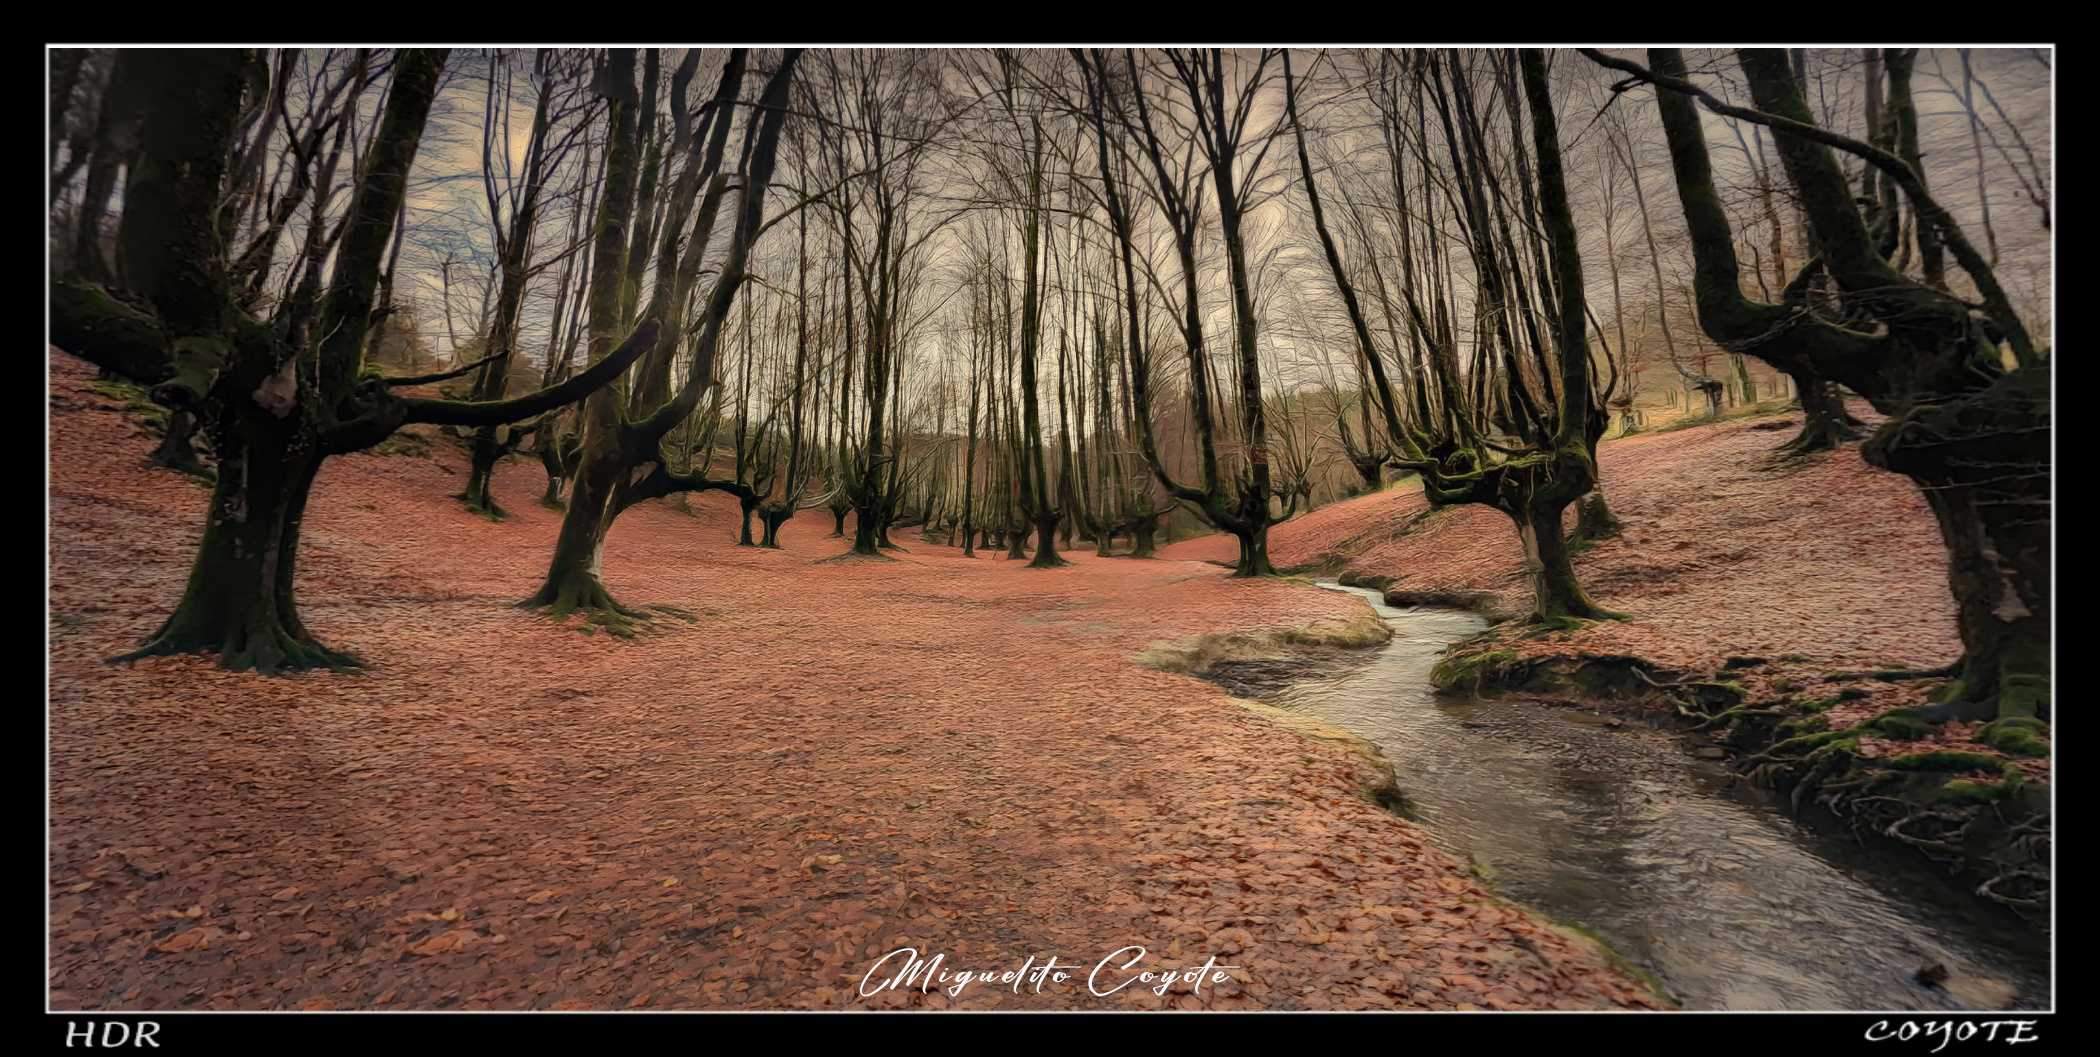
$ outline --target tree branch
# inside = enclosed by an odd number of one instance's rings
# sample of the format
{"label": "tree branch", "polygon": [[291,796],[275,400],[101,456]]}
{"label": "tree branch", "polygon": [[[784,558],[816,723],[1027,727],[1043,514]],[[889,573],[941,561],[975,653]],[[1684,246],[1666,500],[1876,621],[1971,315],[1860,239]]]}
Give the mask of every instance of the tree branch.
{"label": "tree branch", "polygon": [[431,384],[463,375],[496,361],[505,359],[511,355],[510,350],[493,354],[460,367],[440,373],[419,376],[382,378],[377,380],[381,385],[392,387]]}
{"label": "tree branch", "polygon": [[1595,49],[1577,50],[1601,66],[1633,74],[1633,78],[1613,85],[1614,92],[1626,90],[1641,81],[1695,97],[1711,112],[1765,126],[1859,156],[1893,177],[1912,202],[1920,219],[1934,228],[1983,296],[1987,316],[2003,330],[2021,367],[2034,367],[2040,360],[2024,325],[2012,308],[1990,265],[1972,246],[1950,214],[1929,195],[1919,174],[1899,156],[1870,144],[1820,128],[1812,124],[1724,103],[1688,80],[1656,74],[1634,62],[1606,55]]}
{"label": "tree branch", "polygon": [[654,344],[660,328],[660,319],[651,315],[614,351],[586,370],[561,383],[512,400],[475,403],[443,400],[411,399],[403,401],[407,412],[404,422],[477,426],[489,426],[511,422],[541,414],[580,399],[615,379]]}

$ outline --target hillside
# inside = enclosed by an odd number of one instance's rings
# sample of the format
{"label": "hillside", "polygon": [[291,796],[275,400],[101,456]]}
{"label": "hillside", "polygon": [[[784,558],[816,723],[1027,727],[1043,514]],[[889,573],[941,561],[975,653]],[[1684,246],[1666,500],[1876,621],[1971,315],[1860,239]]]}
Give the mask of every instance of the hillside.
{"label": "hillside", "polygon": [[[1728,655],[1798,655],[1823,666],[1942,666],[1960,654],[1945,577],[1945,553],[1929,510],[1908,480],[1867,466],[1852,448],[1803,462],[1771,465],[1768,451],[1792,435],[1785,416],[1762,416],[1605,442],[1598,451],[1604,494],[1628,531],[1577,558],[1582,582],[1593,598],[1636,619],[1631,623],[1602,622],[1570,638],[1583,649],[1639,655],[1665,668],[1688,671],[1717,668]],[[1508,517],[1482,506],[1451,507],[1418,521],[1427,505],[1418,487],[1402,485],[1306,513],[1271,530],[1270,553],[1278,567],[1340,564],[1361,574],[1390,576],[1395,591],[1451,596],[1489,593],[1485,608],[1511,616],[1530,607],[1516,535]],[[1234,556],[1229,536],[1177,543],[1166,555],[1228,561]]]}
{"label": "hillside", "polygon": [[[369,661],[366,672],[275,679],[225,672],[194,656],[105,665],[154,629],[178,597],[207,497],[197,483],[140,463],[151,444],[79,360],[51,354],[49,724],[50,1004],[56,1009],[1112,1009],[1655,1008],[1655,999],[1590,945],[1497,900],[1457,863],[1363,794],[1384,776],[1336,740],[1307,739],[1230,704],[1212,684],[1135,665],[1137,652],[1207,634],[1363,633],[1361,602],[1281,581],[1231,581],[1206,564],[1076,557],[1072,568],[1042,571],[917,543],[897,561],[819,562],[844,550],[821,515],[788,522],[780,552],[733,547],[733,503],[703,495],[692,517],[655,502],[632,510],[612,529],[604,570],[626,603],[686,610],[632,641],[597,636],[512,608],[542,576],[559,518],[535,504],[544,479],[535,463],[505,463],[493,488],[515,519],[492,525],[460,507],[464,457],[440,440],[423,455],[362,453],[329,461],[310,504],[298,578],[303,617],[318,636]],[[1035,991],[990,984],[883,987],[882,957],[909,947],[951,972],[1007,972],[1051,956],[1078,974]],[[1093,994],[1085,972],[1131,944],[1146,954],[1128,973],[1236,965],[1223,979]]]}
{"label": "hillside", "polygon": [[[1927,705],[1946,678],[1872,678],[1874,672],[1943,669],[1962,652],[1936,522],[1912,483],[1864,464],[1854,446],[1804,460],[1774,460],[1770,450],[1790,436],[1799,419],[1766,415],[1609,441],[1598,449],[1603,490],[1626,531],[1576,557],[1577,575],[1596,601],[1630,618],[1541,635],[1507,623],[1446,656],[1449,677],[1468,687],[1496,688],[1596,706],[1682,710],[1717,750],[1804,803],[1813,797],[1848,816],[1861,831],[1904,839],[2030,916],[2045,913],[2048,891],[2050,767],[2046,744],[2017,752],[1976,742],[1979,724],[1952,722],[1929,728],[1890,710]],[[1453,507],[1430,513],[1418,487],[1399,486],[1316,510],[1271,529],[1269,554],[1279,568],[1303,568],[1385,588],[1388,604],[1450,603],[1501,616],[1521,616],[1531,605],[1516,533],[1506,516],[1482,506]],[[1163,556],[1230,562],[1237,552],[1231,538],[1214,535],[1165,547]]]}

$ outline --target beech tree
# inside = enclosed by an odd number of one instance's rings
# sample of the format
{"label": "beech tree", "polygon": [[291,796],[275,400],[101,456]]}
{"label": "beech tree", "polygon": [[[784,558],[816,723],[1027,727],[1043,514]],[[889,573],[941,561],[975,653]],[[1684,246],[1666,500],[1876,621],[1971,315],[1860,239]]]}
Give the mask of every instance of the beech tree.
{"label": "beech tree", "polygon": [[[1420,130],[1413,148],[1393,154],[1390,181],[1401,253],[1396,276],[1411,338],[1403,391],[1395,383],[1326,219],[1286,57],[1287,103],[1315,229],[1359,346],[1359,358],[1401,468],[1418,473],[1431,503],[1481,503],[1505,513],[1517,529],[1534,598],[1530,622],[1548,624],[1618,616],[1591,600],[1574,575],[1563,527],[1564,511],[1598,487],[1595,449],[1608,421],[1605,403],[1611,384],[1600,384],[1588,343],[1583,275],[1543,53],[1529,48],[1517,56],[1483,55],[1469,71],[1457,52],[1409,55],[1404,89],[1386,95],[1384,119],[1395,130],[1441,128],[1441,145]],[[1426,252],[1425,268],[1435,270],[1438,213],[1448,218],[1472,267],[1475,326],[1464,370],[1456,299],[1418,268],[1417,252]],[[1497,95],[1508,117],[1509,163],[1506,170],[1491,156],[1494,128],[1484,116]],[[1429,160],[1441,153],[1449,160],[1439,173]],[[1529,135],[1520,123],[1528,109]]]}
{"label": "beech tree", "polygon": [[[607,172],[594,238],[588,327],[589,373],[614,353],[618,334],[639,311],[640,331],[651,344],[622,394],[601,390],[586,402],[570,497],[543,585],[519,605],[557,616],[587,610],[591,621],[622,633],[640,612],[619,604],[599,578],[605,538],[618,514],[639,501],[720,485],[706,477],[704,464],[693,473],[673,473],[661,448],[665,436],[694,413],[713,382],[720,337],[746,273],[750,248],[765,226],[764,207],[799,49],[785,51],[753,108],[741,103],[748,53],[740,48],[729,54],[712,100],[694,115],[682,99],[672,99],[674,124],[667,155],[684,163],[666,194],[660,222],[648,216],[655,196],[636,184],[642,160],[641,112],[655,97],[652,77],[637,91],[633,49],[613,49],[597,76],[613,124],[606,155]],[[690,319],[686,314],[733,182],[736,193],[731,229],[712,284]],[[744,132],[734,166],[726,163],[730,133],[742,115]],[[652,259],[655,267],[648,306],[637,309],[642,279]],[[646,234],[657,233],[653,256]],[[680,384],[673,366],[684,367]]]}
{"label": "beech tree", "polygon": [[986,158],[1021,233],[1022,272],[1018,318],[1013,318],[1011,285],[1001,283],[1007,318],[1000,324],[1000,333],[1017,337],[1021,418],[1013,467],[1019,483],[1017,494],[1022,517],[1035,528],[1037,553],[1029,567],[1052,568],[1070,564],[1059,556],[1053,535],[1071,506],[1052,483],[1044,446],[1038,375],[1045,327],[1043,265],[1046,258],[1047,179],[1054,146],[1048,142],[1040,103],[1020,81],[1022,57],[1003,49],[993,52],[991,68],[982,72],[985,97],[996,100],[1010,138],[989,143]]}
{"label": "beech tree", "polygon": [[[1860,448],[1869,463],[1911,477],[1933,511],[1949,551],[1949,578],[1963,645],[1963,657],[1944,673],[1957,677],[1932,717],[2037,724],[2049,715],[2050,605],[2050,358],[2030,337],[1988,262],[1926,188],[1912,157],[1829,131],[1814,123],[1785,52],[1748,48],[1737,55],[1756,109],[1725,104],[1690,79],[1677,49],[1651,49],[1648,66],[1586,49],[1595,62],[1632,75],[1617,87],[1652,84],[1697,262],[1695,277],[1701,323],[1718,339],[1784,370],[1803,369],[1844,384],[1889,418]],[[1818,251],[1775,305],[1742,294],[1732,228],[1715,192],[1705,137],[1693,100],[1719,115],[1772,128],[1787,175],[1797,191]],[[1897,187],[1917,229],[1932,232],[1926,244],[1944,247],[1978,290],[1980,303],[1968,303],[1939,286],[1901,275],[1889,258],[1895,247],[1887,198],[1856,194],[1833,151],[1862,158]],[[1819,280],[1836,291],[1830,303],[1808,296]]]}
{"label": "beech tree", "polygon": [[851,554],[880,557],[888,526],[899,516],[904,469],[899,432],[907,337],[917,320],[912,313],[925,266],[921,249],[939,226],[923,217],[923,198],[928,189],[928,147],[945,122],[939,104],[940,57],[935,53],[828,50],[814,94],[834,124],[825,124],[815,146],[824,180],[834,182],[824,201],[840,242],[841,303],[848,351],[840,384],[838,413],[845,424],[837,451],[838,490],[831,507],[841,526],[847,509],[856,515]]}
{"label": "beech tree", "polygon": [[[1072,52],[1085,77],[1089,116],[1095,134],[1103,201],[1122,256],[1126,341],[1140,451],[1170,496],[1197,509],[1212,525],[1233,535],[1240,546],[1234,577],[1274,575],[1267,553],[1267,530],[1295,512],[1296,493],[1280,495],[1273,483],[1259,340],[1245,230],[1252,188],[1270,143],[1252,132],[1255,103],[1277,52],[1265,49],[1250,61],[1235,54],[1230,75],[1221,49],[1165,54],[1165,70],[1140,70],[1134,53],[1125,51],[1122,76],[1114,75],[1101,52]],[[1132,201],[1118,176],[1126,139],[1136,139],[1136,152],[1154,176],[1148,189],[1172,232],[1181,283],[1178,325],[1188,368],[1188,392],[1201,469],[1200,485],[1187,484],[1170,475],[1152,432],[1152,360],[1139,301],[1136,222]],[[1229,363],[1234,390],[1228,399],[1214,399],[1198,242],[1206,232],[1204,199],[1213,200],[1224,245],[1230,317]],[[1244,460],[1229,470],[1221,459],[1217,410],[1220,404],[1235,411]],[[1118,116],[1118,136],[1109,137],[1109,117]],[[1154,88],[1163,81],[1179,91]]]}
{"label": "beech tree", "polygon": [[[553,262],[534,263],[536,235],[552,170],[558,169],[584,131],[588,109],[580,98],[583,76],[575,56],[538,48],[531,58],[532,114],[521,164],[514,165],[508,114],[515,88],[516,57],[498,51],[488,56],[482,151],[482,173],[498,274],[483,347],[491,361],[476,372],[470,397],[480,402],[502,398],[523,360],[520,344],[520,319],[529,280]],[[506,515],[488,491],[494,465],[550,424],[544,420],[523,428],[481,427],[467,436],[470,464],[467,487],[461,497],[470,510],[497,521]],[[558,259],[567,260],[573,255],[564,248]]]}
{"label": "beech tree", "polygon": [[290,288],[291,307],[312,326],[284,328],[267,325],[240,303],[221,225],[226,183],[237,162],[237,127],[270,83],[269,66],[246,50],[143,49],[118,53],[119,74],[127,86],[120,109],[103,116],[134,128],[113,277],[104,282],[61,272],[52,284],[50,341],[106,369],[153,384],[155,402],[202,417],[218,460],[217,482],[190,577],[174,612],[142,648],[117,660],[181,653],[215,653],[224,668],[265,671],[358,665],[356,657],[323,646],[299,616],[293,593],[300,529],[311,486],[326,457],[373,446],[407,423],[492,426],[541,414],[605,384],[637,356],[654,332],[646,327],[613,350],[597,367],[556,386],[514,400],[476,403],[401,398],[393,388],[446,376],[381,380],[360,375],[381,272],[447,52],[414,48],[395,57],[386,104],[362,159],[328,281],[300,281]]}

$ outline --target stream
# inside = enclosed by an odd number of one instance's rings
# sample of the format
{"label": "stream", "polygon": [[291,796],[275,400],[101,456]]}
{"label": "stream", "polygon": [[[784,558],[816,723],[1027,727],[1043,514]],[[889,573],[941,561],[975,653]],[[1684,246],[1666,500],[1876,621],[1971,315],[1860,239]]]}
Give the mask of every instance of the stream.
{"label": "stream", "polygon": [[[1376,592],[1323,584],[1367,599],[1396,632],[1390,644],[1347,672],[1290,683],[1267,700],[1343,728],[1379,745],[1394,766],[1408,814],[1453,856],[1471,860],[1500,895],[1600,935],[1663,983],[1688,1010],[2044,1010],[2051,1006],[2048,939],[2015,916],[1968,894],[1921,858],[1893,848],[1864,848],[1838,824],[1814,828],[1794,819],[1774,797],[1716,763],[1693,758],[1679,734],[1643,723],[1525,699],[1476,699],[1432,694],[1427,674],[1445,645],[1481,630],[1486,622],[1465,611],[1387,608]],[[1920,981],[1934,966],[1946,973],[1936,987]]]}

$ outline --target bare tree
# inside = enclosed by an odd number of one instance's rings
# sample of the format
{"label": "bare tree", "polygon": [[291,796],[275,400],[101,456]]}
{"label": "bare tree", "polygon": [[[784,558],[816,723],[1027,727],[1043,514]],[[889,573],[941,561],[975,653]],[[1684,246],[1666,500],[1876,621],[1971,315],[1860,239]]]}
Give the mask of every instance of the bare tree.
{"label": "bare tree", "polygon": [[[788,50],[766,81],[756,107],[739,106],[748,53],[732,51],[711,101],[700,109],[696,128],[683,100],[674,100],[675,125],[668,154],[685,160],[658,221],[651,299],[638,315],[653,344],[629,381],[625,400],[603,391],[585,403],[579,461],[547,576],[539,590],[519,604],[557,616],[584,609],[592,621],[620,633],[639,612],[620,605],[605,588],[599,573],[606,534],[619,514],[636,502],[714,485],[704,474],[675,474],[660,449],[665,436],[694,413],[715,379],[715,359],[723,328],[745,279],[750,248],[765,227],[764,206],[799,50]],[[636,174],[642,139],[632,49],[614,49],[597,74],[613,127],[606,154],[607,175],[596,230],[589,309],[589,349],[594,371],[636,311],[649,254],[632,255],[629,226],[638,227]],[[690,321],[686,314],[733,180],[738,185],[735,209],[714,281]],[[728,140],[740,112],[746,115],[736,168],[725,163]],[[683,352],[684,379],[675,385],[673,369]]]}
{"label": "bare tree", "polygon": [[[1653,84],[1695,253],[1701,325],[1733,338],[1743,351],[1781,367],[1803,365],[1858,392],[1889,418],[1861,448],[1869,462],[1913,478],[1936,516],[1950,553],[1949,577],[1964,648],[1944,709],[1927,715],[2035,723],[2048,717],[2050,595],[2050,364],[2045,350],[2035,347],[1988,264],[1900,154],[1819,127],[1811,119],[1800,85],[1785,53],[1753,48],[1737,53],[1757,109],[1725,105],[1689,79],[1677,49],[1652,49],[1648,67],[1589,50],[1592,60],[1632,75],[1620,87]],[[1717,114],[1771,127],[1819,250],[1779,305],[1754,302],[1741,295],[1731,224],[1717,197],[1695,99]],[[1920,227],[1929,227],[1984,297],[1980,307],[1899,275],[1888,258],[1889,239],[1869,225],[1880,199],[1862,207],[1832,149],[1865,159],[1896,185]],[[1839,303],[1820,307],[1806,292],[1819,275],[1835,289]]]}
{"label": "bare tree", "polygon": [[[535,262],[536,238],[551,172],[560,168],[587,128],[589,109],[582,100],[587,71],[574,57],[539,48],[530,59],[531,116],[521,162],[514,167],[509,112],[516,89],[516,57],[499,52],[489,56],[482,143],[482,175],[498,273],[483,349],[488,361],[475,374],[470,399],[481,401],[501,399],[524,364],[520,340],[520,319],[529,281],[556,259],[569,259],[574,248],[561,246],[549,260]],[[475,429],[467,439],[471,468],[462,498],[469,510],[495,520],[505,515],[488,490],[494,465],[551,423],[544,419],[520,428],[504,425]],[[681,75],[690,78],[690,60]]]}
{"label": "bare tree", "polygon": [[[1447,197],[1476,279],[1476,327],[1470,369],[1461,373],[1452,305],[1430,304],[1418,292],[1411,251],[1400,263],[1402,290],[1416,346],[1410,369],[1412,401],[1399,399],[1326,221],[1297,110],[1295,84],[1287,92],[1306,191],[1329,268],[1345,304],[1389,437],[1401,454],[1397,465],[1418,472],[1431,502],[1488,504],[1511,518],[1518,531],[1535,600],[1530,622],[1553,625],[1614,615],[1591,600],[1574,575],[1562,527],[1564,510],[1597,488],[1595,446],[1607,423],[1604,400],[1611,386],[1598,384],[1588,342],[1582,271],[1542,52],[1526,49],[1520,57],[1492,56],[1468,69],[1458,53],[1412,55],[1412,96],[1432,108],[1449,166],[1440,173],[1429,167],[1433,151],[1422,142],[1415,173],[1393,172],[1395,195]],[[1509,115],[1511,189],[1490,156],[1493,130],[1483,118],[1478,92],[1500,93]],[[1517,123],[1526,108],[1530,112],[1529,145]],[[1423,126],[1392,112],[1394,125]],[[1515,83],[1521,67],[1522,103]]]}
{"label": "bare tree", "polygon": [[[1124,53],[1124,77],[1112,78],[1103,55],[1074,53],[1084,68],[1106,209],[1123,255],[1126,336],[1141,451],[1171,497],[1191,505],[1216,527],[1235,536],[1240,552],[1234,576],[1274,575],[1267,554],[1267,529],[1295,511],[1296,494],[1286,495],[1280,516],[1271,501],[1277,499],[1264,405],[1259,329],[1244,232],[1252,185],[1273,139],[1252,130],[1255,103],[1277,52],[1264,51],[1250,59],[1235,52],[1229,75],[1224,51],[1167,53],[1164,69],[1140,70],[1134,53]],[[1136,119],[1124,121],[1153,177],[1149,190],[1172,234],[1181,281],[1178,323],[1188,366],[1188,391],[1201,468],[1201,486],[1185,484],[1170,475],[1151,433],[1151,366],[1138,299],[1134,216],[1115,172],[1126,136],[1121,126],[1112,146],[1107,117],[1127,106]],[[1237,385],[1229,400],[1214,399],[1197,243],[1207,224],[1203,202],[1213,198],[1225,253],[1231,328],[1229,368]],[[1221,404],[1235,410],[1245,459],[1228,475],[1222,464],[1216,410]],[[1151,87],[1165,81],[1177,91]]]}
{"label": "bare tree", "polygon": [[135,91],[137,145],[130,161],[118,234],[118,266],[124,297],[77,275],[57,277],[51,291],[51,342],[108,369],[155,384],[154,400],[173,409],[199,410],[209,422],[220,471],[190,579],[174,612],[141,649],[120,659],[189,652],[214,653],[225,668],[265,670],[354,666],[357,659],[322,645],[301,620],[293,597],[300,530],[311,485],[325,457],[372,446],[406,423],[496,424],[535,416],[607,383],[639,353],[648,331],[606,358],[601,368],[517,400],[480,404],[400,398],[392,387],[435,379],[366,380],[360,374],[379,276],[447,52],[410,49],[393,64],[391,89],[362,162],[325,295],[303,281],[292,289],[315,304],[286,306],[285,312],[314,320],[312,341],[293,342],[240,307],[219,226],[224,180],[238,157],[236,132],[250,85],[265,82],[259,58],[241,50],[168,50],[126,52],[120,62]]}

